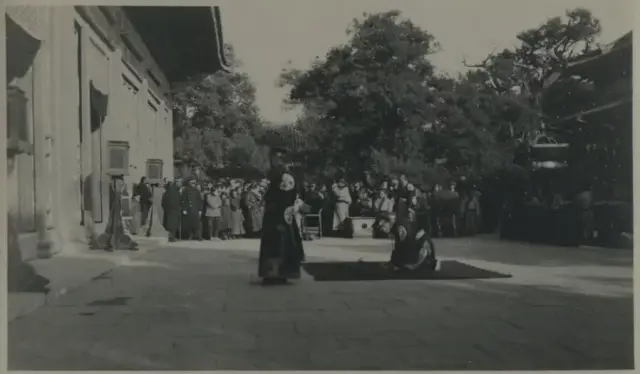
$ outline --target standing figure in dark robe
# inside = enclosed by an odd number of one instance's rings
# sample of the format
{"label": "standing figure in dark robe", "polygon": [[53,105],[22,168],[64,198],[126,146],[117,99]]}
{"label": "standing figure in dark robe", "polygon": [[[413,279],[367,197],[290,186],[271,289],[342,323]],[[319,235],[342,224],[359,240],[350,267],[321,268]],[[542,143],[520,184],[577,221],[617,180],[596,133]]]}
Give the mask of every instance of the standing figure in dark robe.
{"label": "standing figure in dark robe", "polygon": [[432,212],[431,214],[432,207],[430,206],[431,200],[430,193],[428,192],[429,188],[423,187],[420,192],[420,194],[418,197],[418,209],[417,214],[418,226],[426,231],[429,236],[433,236],[432,217]]}
{"label": "standing figure in dark robe", "polygon": [[447,189],[440,189],[434,193],[434,206],[436,210],[437,221],[436,226],[438,231],[438,235],[441,236],[447,233],[454,237],[456,237],[458,233],[457,226],[459,207],[460,206],[459,201],[460,199],[458,193],[454,191],[455,185],[451,184],[454,186]]}
{"label": "standing figure in dark robe", "polygon": [[480,207],[480,197],[481,195],[479,191],[473,188],[469,194],[469,198],[466,206],[465,217],[465,231],[467,235],[473,235],[477,234],[479,230],[481,214]]}
{"label": "standing figure in dark robe", "polygon": [[250,237],[252,230],[251,226],[250,213],[247,203],[248,203],[248,195],[250,192],[251,184],[245,182],[242,187],[240,197],[240,209],[243,215],[244,219],[243,224],[243,228],[247,237]]}
{"label": "standing figure in dark robe", "polygon": [[328,188],[326,184],[322,184],[318,190],[319,196],[322,201],[320,216],[320,218],[322,221],[322,236],[325,237],[331,236],[333,232],[333,224],[335,205],[335,198],[332,193],[330,193]]}
{"label": "standing figure in dark robe", "polygon": [[140,182],[136,186],[133,194],[133,198],[138,198],[140,207],[140,226],[142,227],[146,225],[152,205],[152,194],[151,189],[146,180],[146,177],[141,177]]}
{"label": "standing figure in dark robe", "polygon": [[163,217],[163,226],[168,233],[169,242],[176,242],[176,236],[180,228],[181,210],[181,198],[178,186],[174,183],[168,182],[166,186],[165,191],[162,197],[162,207],[164,212]]}
{"label": "standing figure in dark robe", "polygon": [[231,225],[231,237],[236,239],[241,237],[245,235],[244,222],[244,217],[243,213],[241,209],[241,198],[240,193],[237,189],[233,189],[230,194]]}
{"label": "standing figure in dark robe", "polygon": [[125,230],[125,224],[123,221],[123,196],[126,196],[126,185],[122,176],[112,176],[112,181],[110,187],[110,204],[109,215],[105,232],[101,235],[91,244],[94,249],[103,249],[109,251],[116,249],[137,250],[138,244],[129,237]]}
{"label": "standing figure in dark robe", "polygon": [[265,211],[263,219],[260,248],[258,276],[266,283],[282,283],[290,279],[300,279],[300,266],[304,258],[303,244],[298,225],[294,217],[296,213],[294,208],[297,192],[295,180],[286,168],[283,160],[286,150],[279,148],[274,148],[271,153],[271,169],[269,179],[270,183],[264,198],[265,202]]}
{"label": "standing figure in dark robe", "polygon": [[195,179],[191,179],[184,188],[181,194],[182,216],[182,236],[186,239],[202,240],[201,231],[201,211],[203,204],[201,193],[196,186],[197,184]]}
{"label": "standing figure in dark robe", "polygon": [[229,195],[225,191],[221,195],[221,204],[220,209],[221,215],[219,229],[220,239],[226,240],[231,238],[232,220],[232,214]]}

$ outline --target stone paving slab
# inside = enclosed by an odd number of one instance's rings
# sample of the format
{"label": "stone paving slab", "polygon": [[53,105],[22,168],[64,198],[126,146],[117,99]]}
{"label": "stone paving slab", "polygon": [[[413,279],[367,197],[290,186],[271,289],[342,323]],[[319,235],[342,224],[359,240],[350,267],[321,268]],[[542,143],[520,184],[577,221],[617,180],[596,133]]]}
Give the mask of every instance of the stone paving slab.
{"label": "stone paving slab", "polygon": [[[58,256],[47,260],[34,260],[29,263],[34,269],[36,273],[50,281],[47,292],[12,292],[8,293],[8,320],[12,320],[16,318],[30,313],[49,302],[84,284],[92,278],[110,270],[117,265],[118,260],[113,258],[109,259],[101,258],[77,258],[71,257]],[[70,272],[69,269],[75,269]]]}
{"label": "stone paving slab", "polygon": [[45,290],[30,292],[9,292],[7,296],[8,321],[28,314],[49,303],[53,303],[56,299],[85,284],[92,279],[101,275],[118,266],[129,264],[137,258],[144,255],[148,251],[165,240],[161,238],[141,238],[139,251],[118,251],[111,253],[100,251],[87,251],[68,253],[63,252],[58,254],[50,259],[38,259],[27,262],[27,266],[33,267],[34,273],[49,281]]}
{"label": "stone paving slab", "polygon": [[[547,279],[521,284],[518,271],[509,281],[480,280],[446,281],[318,282],[306,278],[291,286],[263,287],[251,282],[256,266],[256,241],[236,241],[230,250],[219,246],[164,247],[150,252],[130,264],[121,266],[9,325],[9,365],[11,369],[224,370],[350,370],[505,369],[509,370],[627,368],[633,365],[633,301],[622,293],[603,297],[586,281],[570,287],[551,287]],[[308,246],[310,252],[329,257],[330,252],[340,250],[334,242],[327,251],[318,241],[318,246]],[[349,243],[340,258],[368,255]],[[546,278],[548,274],[540,270],[539,277]]]}

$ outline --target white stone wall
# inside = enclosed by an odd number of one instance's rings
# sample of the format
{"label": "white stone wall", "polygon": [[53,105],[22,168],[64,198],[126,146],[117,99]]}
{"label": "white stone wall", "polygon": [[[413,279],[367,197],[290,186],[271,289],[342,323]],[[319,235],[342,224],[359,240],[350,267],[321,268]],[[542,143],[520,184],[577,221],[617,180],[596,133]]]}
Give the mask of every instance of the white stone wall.
{"label": "white stone wall", "polygon": [[[36,68],[46,69],[48,73],[35,75],[37,103],[34,125],[34,136],[39,139],[34,143],[49,151],[36,167],[36,181],[47,187],[38,192],[40,209],[49,216],[49,225],[54,229],[51,236],[58,248],[73,247],[73,242],[83,249],[86,245],[86,229],[80,226],[82,203],[88,203],[81,195],[80,182],[91,174],[99,176],[91,190],[93,195],[100,195],[97,212],[84,212],[97,220],[94,230],[101,231],[107,223],[108,211],[108,178],[105,173],[108,161],[107,144],[111,141],[128,141],[130,145],[130,176],[126,178],[128,187],[146,173],[145,163],[148,158],[163,159],[165,175],[172,176],[172,152],[173,146],[171,116],[167,114],[168,124],[163,115],[170,106],[159,95],[158,115],[152,116],[148,107],[149,94],[146,79],[136,80],[122,61],[122,52],[105,44],[73,7],[11,6],[5,10],[13,20],[42,42],[43,47],[38,55]],[[109,108],[101,130],[91,134],[88,121],[90,112],[88,90],[90,80],[102,91],[109,95]],[[82,69],[77,60],[77,50],[79,42],[83,49],[84,71],[83,86],[80,90],[78,71]],[[124,84],[123,74],[138,85],[138,95],[132,95]],[[79,107],[82,97],[84,129],[80,126]],[[80,131],[88,142],[80,149]],[[75,30],[76,23],[81,28],[82,37],[78,37]],[[141,78],[145,72],[136,72]]]}

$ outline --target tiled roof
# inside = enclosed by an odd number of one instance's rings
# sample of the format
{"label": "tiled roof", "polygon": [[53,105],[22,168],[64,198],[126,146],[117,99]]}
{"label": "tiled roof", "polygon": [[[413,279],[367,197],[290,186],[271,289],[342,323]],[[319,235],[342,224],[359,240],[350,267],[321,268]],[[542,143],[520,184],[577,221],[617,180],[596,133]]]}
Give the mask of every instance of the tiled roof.
{"label": "tiled roof", "polygon": [[577,59],[569,64],[569,69],[576,66],[593,61],[611,53],[619,49],[624,48],[632,48],[632,31],[631,31],[614,41],[591,53],[581,56]]}

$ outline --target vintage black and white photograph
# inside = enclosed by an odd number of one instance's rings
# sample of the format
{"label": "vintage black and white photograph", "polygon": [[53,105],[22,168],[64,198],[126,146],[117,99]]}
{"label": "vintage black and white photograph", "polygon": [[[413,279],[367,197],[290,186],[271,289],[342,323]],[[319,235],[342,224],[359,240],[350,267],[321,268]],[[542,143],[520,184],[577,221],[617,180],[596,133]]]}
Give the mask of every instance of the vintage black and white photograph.
{"label": "vintage black and white photograph", "polygon": [[7,306],[7,367],[12,370],[634,370],[633,273],[633,131],[632,106],[633,2],[629,0],[222,0],[210,2],[61,5],[14,3],[5,8],[6,98]]}

